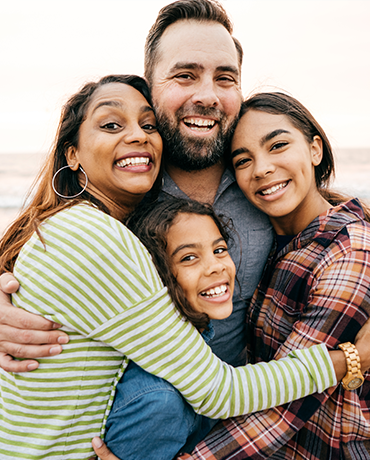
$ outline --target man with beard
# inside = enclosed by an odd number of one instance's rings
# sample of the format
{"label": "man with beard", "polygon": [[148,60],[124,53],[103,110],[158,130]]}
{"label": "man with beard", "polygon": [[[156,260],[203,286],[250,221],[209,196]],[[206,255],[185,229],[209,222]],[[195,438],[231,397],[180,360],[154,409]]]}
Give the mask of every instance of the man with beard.
{"label": "man with beard", "polygon": [[[230,252],[238,270],[233,302],[234,306],[233,314],[226,320],[214,321],[215,337],[209,343],[215,353],[223,360],[235,366],[245,364],[245,322],[246,306],[257,285],[272,242],[272,229],[267,217],[249,203],[237,186],[233,172],[226,167],[224,157],[237,121],[242,97],[240,83],[243,48],[232,36],[232,25],[224,9],[218,4],[209,0],[180,0],[162,8],[148,35],[145,48],[145,76],[151,89],[160,132],[164,141],[164,154],[165,168],[161,198],[172,196],[194,199],[212,204],[217,213],[231,219],[234,229]],[[65,338],[62,332],[21,331],[22,323],[35,330],[51,328],[38,318],[32,320],[23,312],[14,311],[7,298],[0,304],[0,350],[10,355],[1,354],[0,366],[9,371],[26,371],[36,367],[38,363],[27,360],[22,362],[12,361],[9,355],[17,357],[38,357],[61,352],[61,347],[57,345],[24,345],[28,343],[62,343]],[[3,278],[2,285],[7,284]]]}

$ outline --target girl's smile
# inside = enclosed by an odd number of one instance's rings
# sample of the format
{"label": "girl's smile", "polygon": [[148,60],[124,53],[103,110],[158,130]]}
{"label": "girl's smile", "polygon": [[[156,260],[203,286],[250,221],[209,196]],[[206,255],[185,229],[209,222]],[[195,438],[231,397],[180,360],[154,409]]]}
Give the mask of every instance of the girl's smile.
{"label": "girl's smile", "polygon": [[194,310],[208,314],[209,318],[220,319],[228,317],[232,311],[232,297],[234,288],[235,266],[228,253],[227,245],[211,217],[202,215],[181,213],[176,218],[167,235],[167,253],[171,261],[171,269],[177,281],[184,292],[187,299]]}

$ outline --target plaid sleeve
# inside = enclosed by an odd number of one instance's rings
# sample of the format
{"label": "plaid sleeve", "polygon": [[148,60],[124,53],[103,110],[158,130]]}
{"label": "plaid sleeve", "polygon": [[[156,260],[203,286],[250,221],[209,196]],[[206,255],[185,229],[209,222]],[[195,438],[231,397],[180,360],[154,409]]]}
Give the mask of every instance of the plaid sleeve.
{"label": "plaid sleeve", "polygon": [[[318,266],[313,281],[308,303],[302,312],[300,320],[295,323],[292,332],[276,353],[275,358],[281,358],[293,350],[323,342],[330,348],[336,347],[338,343],[354,340],[355,335],[370,316],[370,254],[366,251],[350,251],[337,258],[333,257],[329,264],[326,259],[324,266]],[[336,401],[338,392],[343,392],[342,387],[338,391],[334,387],[321,394],[316,394],[288,404],[257,413],[230,419],[219,423],[207,438],[198,445],[191,456],[183,456],[183,458],[218,460],[223,459],[265,459],[287,444],[290,440],[307,422],[321,406],[321,422],[310,423],[312,434],[321,429],[325,430],[326,423],[336,427],[339,432],[331,435],[340,436],[342,412],[338,413],[338,420],[325,421],[329,415],[325,408],[332,403],[328,399]],[[345,392],[347,421],[346,430],[357,435],[360,428],[359,419],[365,420],[363,436],[369,437],[369,410],[360,403],[358,392]],[[304,453],[304,446],[295,446],[302,448]],[[283,456],[280,458],[292,458]]]}

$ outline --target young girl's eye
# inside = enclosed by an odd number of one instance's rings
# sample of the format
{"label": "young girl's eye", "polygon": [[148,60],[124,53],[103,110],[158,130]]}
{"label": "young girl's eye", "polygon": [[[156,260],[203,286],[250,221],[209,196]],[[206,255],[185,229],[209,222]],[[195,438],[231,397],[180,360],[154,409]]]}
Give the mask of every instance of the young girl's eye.
{"label": "young girl's eye", "polygon": [[275,144],[274,144],[271,149],[272,150],[276,150],[284,147],[289,143],[285,142],[279,142]]}
{"label": "young girl's eye", "polygon": [[236,168],[248,165],[248,163],[252,160],[248,158],[242,158],[240,159],[236,161],[235,162],[234,167],[236,170]]}
{"label": "young girl's eye", "polygon": [[228,248],[226,247],[220,247],[214,250],[215,255],[216,254],[222,254],[226,252],[228,252]]}
{"label": "young girl's eye", "polygon": [[113,122],[109,122],[101,126],[101,128],[114,131],[120,128],[120,125],[117,123]]}
{"label": "young girl's eye", "polygon": [[181,262],[187,262],[192,261],[196,258],[195,255],[188,255],[184,257],[181,260]]}

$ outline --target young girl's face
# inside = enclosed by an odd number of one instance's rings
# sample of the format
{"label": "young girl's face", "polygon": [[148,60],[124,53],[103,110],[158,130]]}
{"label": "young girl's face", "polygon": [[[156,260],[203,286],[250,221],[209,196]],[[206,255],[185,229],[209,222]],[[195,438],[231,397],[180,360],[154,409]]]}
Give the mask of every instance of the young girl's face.
{"label": "young girl's face", "polygon": [[228,253],[227,245],[220,233],[215,223],[211,217],[203,215],[180,213],[167,233],[167,253],[171,262],[171,269],[177,281],[182,288],[188,301],[194,310],[208,314],[211,319],[222,319],[228,317],[232,311],[232,297],[234,288],[235,266]]}
{"label": "young girl's face", "polygon": [[310,144],[302,133],[291,124],[289,117],[251,110],[242,116],[237,126],[232,142],[232,159],[238,185],[251,203],[268,215],[274,227],[278,234],[294,235],[305,228],[313,219],[323,211],[324,201],[318,191],[315,182],[315,166],[320,164],[322,156],[321,138],[317,135]]}

